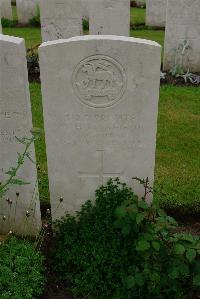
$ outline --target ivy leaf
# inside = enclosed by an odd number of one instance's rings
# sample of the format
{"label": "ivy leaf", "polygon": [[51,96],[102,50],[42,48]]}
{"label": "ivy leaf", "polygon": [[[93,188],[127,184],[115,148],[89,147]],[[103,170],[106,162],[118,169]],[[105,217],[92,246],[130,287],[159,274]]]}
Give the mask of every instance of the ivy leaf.
{"label": "ivy leaf", "polygon": [[134,287],[135,285],[135,280],[133,276],[128,276],[126,280],[126,285],[127,289],[130,289]]}
{"label": "ivy leaf", "polygon": [[157,251],[161,250],[160,249],[160,243],[156,241],[153,241],[152,243],[152,247]]}
{"label": "ivy leaf", "polygon": [[191,262],[196,258],[196,251],[193,249],[188,249],[186,252],[186,257],[190,263]]}
{"label": "ivy leaf", "polygon": [[199,287],[200,287],[200,275],[196,275],[195,277],[194,275],[193,281],[193,285]]}
{"label": "ivy leaf", "polygon": [[136,250],[139,251],[147,251],[150,247],[150,243],[144,240],[143,241],[139,241],[136,247]]}
{"label": "ivy leaf", "polygon": [[137,273],[135,276],[135,282],[138,286],[142,287],[143,286],[145,282],[145,278],[143,274],[141,273]]}
{"label": "ivy leaf", "polygon": [[186,233],[182,233],[182,234],[178,236],[182,239],[181,240],[187,241],[191,243],[195,242],[194,241],[194,237],[191,235]]}
{"label": "ivy leaf", "polygon": [[179,274],[179,269],[176,267],[174,268],[173,269],[169,274],[169,276],[171,279],[175,279],[178,278]]}
{"label": "ivy leaf", "polygon": [[115,214],[116,216],[120,218],[124,218],[126,215],[126,211],[124,207],[118,207],[117,209],[116,207]]}
{"label": "ivy leaf", "polygon": [[185,247],[184,246],[180,244],[176,244],[174,247],[174,253],[178,255],[183,255],[185,252]]}

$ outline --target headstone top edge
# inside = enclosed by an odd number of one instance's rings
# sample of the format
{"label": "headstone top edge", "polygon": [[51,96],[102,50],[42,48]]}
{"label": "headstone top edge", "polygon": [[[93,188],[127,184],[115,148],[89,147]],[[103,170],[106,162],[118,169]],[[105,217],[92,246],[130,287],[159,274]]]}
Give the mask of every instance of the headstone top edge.
{"label": "headstone top edge", "polygon": [[156,47],[161,48],[161,45],[156,42],[149,40],[131,37],[122,36],[110,35],[90,35],[86,36],[78,36],[67,39],[60,39],[52,41],[45,42],[40,45],[39,49],[41,49],[49,46],[61,44],[66,44],[71,42],[86,41],[101,41],[99,40],[104,41],[108,40],[113,41],[122,41],[131,43],[136,44],[147,45]]}
{"label": "headstone top edge", "polygon": [[0,41],[3,41],[16,44],[22,44],[24,43],[24,39],[22,38],[11,36],[0,34]]}

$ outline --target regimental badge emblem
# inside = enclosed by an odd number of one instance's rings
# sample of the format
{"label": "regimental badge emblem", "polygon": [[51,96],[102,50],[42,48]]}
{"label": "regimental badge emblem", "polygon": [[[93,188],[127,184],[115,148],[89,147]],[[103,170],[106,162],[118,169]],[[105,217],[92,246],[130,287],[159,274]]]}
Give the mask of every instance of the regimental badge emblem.
{"label": "regimental badge emblem", "polygon": [[105,108],[113,105],[117,102],[123,97],[126,87],[126,81],[127,81],[125,72],[122,66],[114,59],[110,57],[102,55],[94,55],[85,59],[78,64],[73,74],[72,82],[74,90],[77,96],[81,102],[91,107],[98,108]]}

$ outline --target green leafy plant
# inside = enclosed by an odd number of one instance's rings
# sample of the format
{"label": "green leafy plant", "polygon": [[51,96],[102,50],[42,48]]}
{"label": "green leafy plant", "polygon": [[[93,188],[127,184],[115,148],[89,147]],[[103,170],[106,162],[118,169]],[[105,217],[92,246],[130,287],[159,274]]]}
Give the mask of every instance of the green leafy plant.
{"label": "green leafy plant", "polygon": [[16,26],[18,22],[15,20],[11,20],[4,18],[1,19],[2,27],[5,28],[11,28],[16,27]]}
{"label": "green leafy plant", "polygon": [[31,299],[42,293],[43,289],[43,285],[45,281],[43,274],[44,269],[43,264],[43,259],[42,255],[38,252],[36,252],[34,247],[28,241],[20,240],[14,237],[10,237],[0,245],[0,299]]}
{"label": "green leafy plant", "polygon": [[28,69],[29,79],[37,77],[39,77],[40,73],[39,61],[38,48],[38,44],[37,46],[27,49],[27,65]]}
{"label": "green leafy plant", "polygon": [[18,155],[17,161],[16,165],[12,167],[5,173],[8,177],[5,181],[6,182],[0,182],[0,201],[6,193],[12,185],[25,185],[30,183],[22,180],[17,177],[19,171],[24,163],[24,161],[27,157],[31,162],[35,163],[35,161],[33,161],[31,157],[30,148],[34,141],[38,139],[39,137],[39,133],[37,130],[33,130],[32,132],[32,136],[29,138],[20,138],[16,137],[16,140],[23,145],[24,145],[24,151],[21,153],[17,153]]}
{"label": "green leafy plant", "polygon": [[194,74],[192,73],[188,70],[187,72],[179,76],[178,74],[177,77],[179,77],[183,78],[185,83],[191,82],[191,83],[196,85],[200,84],[200,75]]}
{"label": "green leafy plant", "polygon": [[90,201],[86,202],[75,216],[68,215],[56,223],[57,233],[57,247],[55,271],[59,271],[61,280],[69,280],[71,284],[71,290],[78,298],[103,299],[128,299],[143,298],[160,299],[164,298],[181,299],[192,289],[198,288],[200,284],[200,264],[199,260],[200,252],[200,239],[187,234],[176,234],[176,228],[177,224],[173,218],[169,217],[158,207],[154,205],[148,206],[145,197],[153,190],[149,187],[148,180],[137,180],[144,186],[144,199],[139,200],[131,189],[118,180],[111,180],[96,191],[96,198],[94,204]]}
{"label": "green leafy plant", "polygon": [[40,19],[40,10],[38,5],[37,8],[36,15],[32,18],[29,20],[29,24],[33,27],[40,27],[41,26]]}
{"label": "green leafy plant", "polygon": [[173,50],[175,53],[175,58],[174,65],[170,71],[171,74],[176,77],[184,74],[185,72],[185,63],[187,63],[188,65],[189,60],[188,56],[191,49],[191,47],[188,41],[186,40],[185,40],[181,43],[180,43],[176,49],[173,49]]}
{"label": "green leafy plant", "polygon": [[89,31],[89,20],[90,19],[84,18],[82,21],[83,30],[85,31]]}

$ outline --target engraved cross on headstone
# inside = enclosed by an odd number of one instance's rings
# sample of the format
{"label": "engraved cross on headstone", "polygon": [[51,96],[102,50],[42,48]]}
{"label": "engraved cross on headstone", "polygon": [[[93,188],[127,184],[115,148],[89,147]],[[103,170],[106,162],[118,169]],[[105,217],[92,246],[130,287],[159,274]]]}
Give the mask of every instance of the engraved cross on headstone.
{"label": "engraved cross on headstone", "polygon": [[108,172],[104,171],[104,150],[97,150],[98,158],[98,162],[97,160],[98,166],[98,168],[96,172],[87,172],[79,171],[79,177],[82,178],[88,178],[86,179],[93,178],[97,178],[99,186],[103,185],[105,182],[104,178],[105,179],[114,178],[121,177],[124,173],[123,171],[119,172]]}

